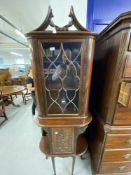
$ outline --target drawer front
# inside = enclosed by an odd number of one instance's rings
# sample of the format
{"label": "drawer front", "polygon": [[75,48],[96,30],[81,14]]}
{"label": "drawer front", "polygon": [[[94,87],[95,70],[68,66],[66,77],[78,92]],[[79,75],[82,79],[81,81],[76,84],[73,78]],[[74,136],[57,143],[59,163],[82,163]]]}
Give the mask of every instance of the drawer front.
{"label": "drawer front", "polygon": [[126,61],[123,75],[124,78],[131,78],[131,56],[128,55]]}
{"label": "drawer front", "polygon": [[120,150],[112,149],[113,150],[109,149],[111,150],[106,150],[104,153],[103,158],[103,162],[115,162],[120,161],[118,162],[127,161],[131,161],[131,149]]}
{"label": "drawer front", "polygon": [[108,134],[107,137],[105,148],[117,148],[115,149],[120,148],[131,148],[131,134]]}
{"label": "drawer front", "polygon": [[[130,109],[128,108],[129,109],[125,108],[121,108],[116,111],[113,123],[115,125],[123,125],[128,126],[126,125],[131,125],[131,107]],[[131,106],[131,103],[130,104]]]}
{"label": "drawer front", "polygon": [[110,162],[106,163],[108,162],[104,162],[101,167],[100,170],[99,174],[100,173],[108,173],[106,174],[113,173],[131,173],[131,162],[121,162],[117,163],[113,162],[114,163]]}

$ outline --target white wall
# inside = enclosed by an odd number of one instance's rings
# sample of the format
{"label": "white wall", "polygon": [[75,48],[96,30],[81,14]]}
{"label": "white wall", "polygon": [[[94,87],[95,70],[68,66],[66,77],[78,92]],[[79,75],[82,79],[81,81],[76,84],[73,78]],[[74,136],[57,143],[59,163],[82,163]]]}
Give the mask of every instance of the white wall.
{"label": "white wall", "polygon": [[85,27],[86,27],[86,22],[87,6],[87,0],[50,0],[50,4],[52,8],[54,16],[53,20],[57,25],[62,26],[68,23],[69,19],[69,17],[68,17],[71,5],[73,6],[75,14],[80,23]]}
{"label": "white wall", "polygon": [[[8,0],[3,0],[2,3],[0,7],[2,15],[3,15],[8,19],[15,25],[23,31],[25,32],[29,32],[34,29],[38,27],[44,20],[47,14],[48,8],[49,4],[50,5],[53,11],[54,16],[53,20],[56,25],[61,26],[67,25],[70,19],[68,16],[70,11],[71,4],[73,6],[75,14],[80,23],[85,27],[86,27],[86,22],[87,4],[87,0],[32,0],[28,0],[19,1],[19,3],[18,4],[18,0],[12,0],[10,6],[7,6],[8,2]],[[11,49],[6,51],[6,52],[1,49],[0,50],[0,57],[4,57],[4,64],[16,64],[16,57],[10,54]],[[16,52],[21,53],[25,59],[25,63],[29,63],[30,62],[30,58],[29,54],[25,53],[24,54],[22,50],[16,50]],[[3,35],[0,35],[1,41],[2,44],[2,41],[8,44],[8,43]],[[9,42],[13,43],[12,39]]]}
{"label": "white wall", "polygon": [[[30,54],[29,49],[15,49],[11,48],[13,49],[0,49],[0,58],[4,59],[3,60],[3,63],[2,64],[7,65],[17,64],[19,59],[19,62],[21,59],[21,63],[24,62],[24,64],[30,64],[31,55]],[[21,53],[22,55],[22,57],[14,55],[13,55],[9,52],[13,52],[12,51],[17,53]],[[2,65],[0,63],[0,65],[1,67]]]}

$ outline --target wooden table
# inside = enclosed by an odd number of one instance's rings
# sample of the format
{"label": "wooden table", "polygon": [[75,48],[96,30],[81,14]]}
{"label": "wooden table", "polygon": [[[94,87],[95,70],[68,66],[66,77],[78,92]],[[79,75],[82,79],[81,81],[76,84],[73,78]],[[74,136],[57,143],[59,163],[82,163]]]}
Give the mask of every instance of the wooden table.
{"label": "wooden table", "polygon": [[[12,85],[10,86],[0,86],[0,90],[2,93],[3,98],[11,96],[10,97],[13,95],[16,95],[21,93],[22,95],[22,93],[25,89],[25,87],[24,86],[16,85]],[[12,106],[17,106],[17,107],[20,105],[15,105],[12,98],[10,101],[8,97],[7,101],[10,102],[8,103],[14,105]]]}

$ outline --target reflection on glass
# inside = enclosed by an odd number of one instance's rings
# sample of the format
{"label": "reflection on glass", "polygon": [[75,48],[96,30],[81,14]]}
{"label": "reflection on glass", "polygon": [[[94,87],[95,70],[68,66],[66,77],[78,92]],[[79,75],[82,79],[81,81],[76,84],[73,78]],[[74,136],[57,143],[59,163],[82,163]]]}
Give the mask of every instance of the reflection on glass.
{"label": "reflection on glass", "polygon": [[80,76],[81,56],[81,43],[72,42],[68,43],[46,43],[42,44],[43,56],[44,75],[45,79],[46,93],[47,101],[48,113],[51,114],[67,114],[78,113],[78,97],[80,81]]}

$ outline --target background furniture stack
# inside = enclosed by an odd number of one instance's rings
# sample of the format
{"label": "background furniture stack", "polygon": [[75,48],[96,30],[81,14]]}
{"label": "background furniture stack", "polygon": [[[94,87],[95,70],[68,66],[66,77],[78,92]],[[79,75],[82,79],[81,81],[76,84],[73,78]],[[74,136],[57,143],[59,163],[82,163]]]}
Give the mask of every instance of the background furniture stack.
{"label": "background furniture stack", "polygon": [[11,85],[24,85],[25,87],[26,83],[27,73],[26,73],[22,75],[12,76],[10,72],[10,69],[8,68],[2,68],[4,69],[0,69],[0,86],[8,85],[6,86]]}
{"label": "background furniture stack", "polygon": [[5,85],[7,80],[11,77],[11,75],[9,69],[10,68],[5,68],[7,69],[0,69],[0,86],[3,85]]}
{"label": "background furniture stack", "polygon": [[96,173],[101,174],[109,174],[116,173],[120,174],[122,173],[127,174],[131,173],[131,12],[127,12],[122,14],[117,18],[107,27],[99,34],[97,38],[96,45],[93,76],[92,81],[92,87],[90,105],[90,109],[94,117],[93,121],[87,131],[88,131],[89,148],[90,150],[92,162],[92,166]]}
{"label": "background furniture stack", "polygon": [[[31,100],[31,94],[26,87],[26,83],[27,73],[25,74],[13,77],[11,75],[9,68],[5,68],[7,69],[0,69],[0,90],[1,88],[3,92],[3,90],[6,91],[6,96],[8,95],[11,99],[11,101],[13,101],[13,97],[15,94],[15,98],[17,93],[18,96],[19,94],[22,95],[23,99],[23,101],[26,105],[26,103],[30,98]],[[25,90],[20,91],[20,93],[17,92],[18,90],[19,92],[19,88],[23,89],[24,88]],[[16,87],[14,86],[17,85],[16,88],[18,88],[17,90],[13,89]],[[16,91],[16,94],[14,92]]]}

